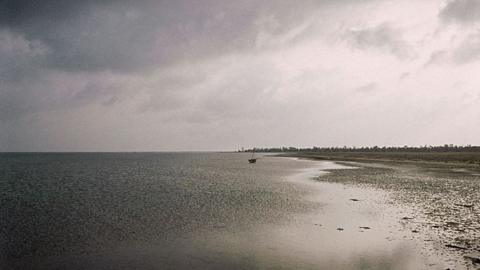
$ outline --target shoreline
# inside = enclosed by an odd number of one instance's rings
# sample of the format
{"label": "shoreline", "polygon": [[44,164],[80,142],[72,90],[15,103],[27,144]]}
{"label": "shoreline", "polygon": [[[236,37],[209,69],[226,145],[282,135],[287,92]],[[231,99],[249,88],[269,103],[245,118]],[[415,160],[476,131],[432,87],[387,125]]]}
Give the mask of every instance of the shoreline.
{"label": "shoreline", "polygon": [[[474,263],[479,258],[480,246],[480,212],[478,208],[480,201],[480,196],[467,192],[478,186],[478,174],[465,169],[455,169],[459,166],[445,166],[445,164],[431,163],[374,162],[365,162],[345,160],[327,160],[342,165],[357,166],[357,170],[327,170],[332,174],[317,177],[317,181],[343,184],[348,186],[378,189],[392,193],[391,203],[400,207],[414,209],[413,214],[404,216],[401,222],[410,227],[410,231],[435,253],[445,256],[448,260],[456,262],[455,269],[478,269],[479,265]],[[296,156],[300,159],[319,160]],[[464,185],[463,187],[457,183],[461,181]]]}
{"label": "shoreline", "polygon": [[[442,256],[434,251],[430,241],[424,241],[428,237],[417,232],[411,222],[406,221],[403,217],[415,215],[415,208],[404,205],[391,203],[395,196],[391,191],[369,186],[358,186],[328,180],[337,173],[343,171],[354,173],[361,168],[353,164],[341,164],[331,161],[321,161],[312,168],[304,170],[289,180],[313,189],[315,193],[305,198],[322,204],[322,209],[316,213],[305,215],[307,223],[312,221],[320,232],[313,232],[310,237],[322,243],[329,252],[334,253],[336,257],[363,257],[369,269],[377,269],[376,262],[379,256],[391,264],[389,269],[445,269],[449,268],[462,269],[460,261],[449,262],[454,258]],[[301,230],[309,231],[308,227]]]}
{"label": "shoreline", "polygon": [[[371,163],[395,163],[416,164],[435,165],[452,166],[478,168],[480,172],[480,163],[459,160],[452,158],[448,159],[448,156],[441,156],[441,153],[434,153],[430,156],[438,159],[445,158],[442,160],[426,159],[421,157],[421,155],[412,156],[408,157],[409,153],[393,152],[393,154],[398,155],[397,158],[393,158],[387,153],[376,152],[370,153],[351,153],[347,152],[341,153],[303,153],[299,152],[291,153],[286,152],[282,153],[268,153],[274,156],[285,157],[292,157],[309,159],[314,160],[339,161],[347,161]],[[406,157],[401,157],[402,153],[408,156]]]}

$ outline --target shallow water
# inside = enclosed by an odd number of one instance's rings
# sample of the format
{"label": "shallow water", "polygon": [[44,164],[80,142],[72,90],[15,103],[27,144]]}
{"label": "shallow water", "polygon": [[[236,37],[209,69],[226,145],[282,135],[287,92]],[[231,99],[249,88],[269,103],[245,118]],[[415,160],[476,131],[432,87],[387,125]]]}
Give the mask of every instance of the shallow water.
{"label": "shallow water", "polygon": [[319,170],[344,168],[336,164],[263,156],[255,166],[247,163],[248,154],[216,153],[164,153],[86,154],[0,154],[0,190],[1,194],[0,227],[0,265],[2,269],[437,269],[445,269],[443,262],[417,245],[417,241],[398,219],[410,210],[389,204],[390,194],[380,190],[316,181],[311,178],[327,174]]}

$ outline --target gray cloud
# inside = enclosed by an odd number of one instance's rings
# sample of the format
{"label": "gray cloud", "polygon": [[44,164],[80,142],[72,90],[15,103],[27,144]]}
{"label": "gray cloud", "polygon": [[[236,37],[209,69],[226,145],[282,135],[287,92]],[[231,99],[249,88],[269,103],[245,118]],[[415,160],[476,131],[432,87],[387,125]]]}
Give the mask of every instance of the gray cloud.
{"label": "gray cloud", "polygon": [[427,67],[433,65],[442,64],[447,62],[451,56],[450,55],[446,50],[438,50],[431,53],[428,60],[424,65],[424,67]]}
{"label": "gray cloud", "polygon": [[[246,1],[225,2],[217,0],[205,1],[73,1],[43,1],[5,0],[0,2],[0,119],[14,119],[30,113],[82,106],[92,103],[111,105],[123,99],[126,87],[118,82],[103,82],[105,72],[112,72],[113,80],[120,80],[129,74],[147,74],[153,70],[165,69],[184,63],[194,63],[213,57],[255,48],[255,42],[260,29],[257,22],[265,16],[275,19],[277,27],[267,29],[271,35],[280,35],[301,23],[304,16],[313,11],[310,7],[328,2],[305,1],[300,5],[285,1],[266,2]],[[183,76],[175,82],[171,79],[156,81],[160,85],[146,87],[152,99],[139,107],[140,112],[154,108],[181,107],[186,97],[177,94],[183,89],[201,81],[194,79],[191,83]],[[141,92],[145,90],[137,87],[134,91]]]}
{"label": "gray cloud", "polygon": [[473,31],[466,31],[467,35],[463,35],[463,41],[454,47],[445,48],[431,52],[428,60],[424,66],[427,67],[433,65],[449,64],[460,65],[472,63],[477,61],[480,55],[480,33],[472,28],[467,27],[470,26],[476,26],[479,21],[480,23],[480,2],[476,0],[449,0],[444,7],[440,10],[439,17],[443,22],[450,23],[455,23],[466,26],[457,31],[460,35],[464,29],[465,30],[469,29]]}
{"label": "gray cloud", "polygon": [[[201,1],[132,1],[128,0],[114,1],[60,1],[48,0],[40,2],[24,0],[5,0],[0,2],[0,53],[6,56],[0,59],[0,73],[3,84],[0,90],[1,104],[0,119],[11,119],[35,112],[82,106],[92,103],[115,104],[124,98],[126,87],[120,83],[102,82],[102,73],[110,72],[118,79],[131,74],[144,74],[188,63],[192,64],[231,53],[239,53],[256,50],[259,35],[267,33],[270,37],[281,36],[300,25],[319,8],[327,5],[349,4],[352,0],[336,1],[327,0],[321,1],[306,0],[299,3],[288,1],[260,1],[246,0],[227,3],[219,0]],[[193,79],[182,76],[176,79],[166,78],[156,81],[157,85],[128,91],[146,92],[150,99],[140,104],[139,111],[180,108],[186,103],[183,89],[191,87],[192,83],[201,83],[202,78]],[[79,77],[92,81],[78,82]],[[271,24],[265,26],[266,17]],[[63,75],[55,77],[55,72]],[[114,92],[112,84],[118,88]],[[209,74],[203,74],[203,80]]]}
{"label": "gray cloud", "polygon": [[148,97],[145,100],[141,101],[138,107],[138,111],[142,113],[155,112],[172,112],[178,110],[183,110],[185,106],[190,106],[190,102],[194,102],[193,98],[195,95],[195,86],[202,83],[207,79],[207,75],[203,72],[191,73],[193,72],[184,72],[179,74],[169,74],[163,75],[152,85],[146,87],[145,95]]}
{"label": "gray cloud", "polygon": [[429,60],[426,62],[425,66],[435,65],[442,64],[447,64],[462,65],[477,62],[480,58],[480,32],[476,32],[466,36],[466,37],[457,47],[449,49],[435,51],[431,53]]}
{"label": "gray cloud", "polygon": [[174,75],[168,74],[160,78],[156,85],[160,85],[162,89],[150,89],[147,93],[148,99],[140,104],[140,110],[145,113],[154,112],[161,112],[165,121],[185,121],[191,123],[226,122],[244,119],[255,120],[263,119],[271,116],[267,111],[274,110],[278,103],[269,99],[278,87],[282,76],[271,67],[272,63],[265,59],[248,62],[247,66],[239,65],[229,60],[218,63],[215,68],[202,70],[192,67],[198,73],[192,74],[190,67]]}
{"label": "gray cloud", "polygon": [[402,72],[404,73],[400,74],[399,79],[399,81],[403,81],[405,80],[411,75],[410,72]]}
{"label": "gray cloud", "polygon": [[453,58],[456,63],[463,64],[472,62],[477,61],[480,57],[480,32],[478,32],[468,36],[459,46],[453,53]]}
{"label": "gray cloud", "polygon": [[389,23],[384,23],[373,27],[354,29],[349,29],[345,35],[346,40],[355,47],[359,49],[375,49],[395,55],[398,58],[402,60],[409,59],[415,57],[415,52],[411,45],[408,44],[402,37],[402,33],[400,30],[393,27]]}
{"label": "gray cloud", "polygon": [[0,28],[0,69],[1,81],[5,82],[7,81],[18,80],[22,77],[28,75],[33,75],[45,60],[49,52],[49,48],[41,42],[37,40],[28,40],[22,35],[11,32]]}
{"label": "gray cloud", "polygon": [[441,10],[439,14],[440,18],[448,22],[455,22],[465,24],[469,24],[480,20],[480,2],[476,0],[451,0],[447,2],[445,7]]}
{"label": "gray cloud", "polygon": [[14,121],[27,115],[50,111],[63,111],[70,110],[89,105],[94,105],[111,106],[119,102],[127,96],[126,92],[128,88],[120,81],[113,80],[103,74],[77,74],[65,73],[47,72],[45,73],[26,76],[10,81],[3,80],[0,89],[0,121]]}
{"label": "gray cloud", "polygon": [[23,34],[29,39],[40,40],[53,51],[47,58],[50,67],[66,70],[109,70],[132,71],[204,58],[214,54],[219,54],[254,47],[258,32],[256,21],[263,16],[274,16],[278,26],[273,34],[278,34],[291,28],[317,5],[314,1],[304,1],[294,4],[289,1],[242,1],[226,2],[217,0],[203,1],[74,1],[42,1],[41,3],[33,1],[3,1],[0,7],[0,23],[11,31]]}
{"label": "gray cloud", "polygon": [[[397,135],[408,130],[411,141],[417,142],[415,130],[424,128],[423,123],[435,121],[439,113],[428,115],[428,122],[414,123],[431,99],[426,89],[435,89],[436,93],[444,91],[443,97],[453,95],[442,87],[449,85],[447,75],[441,78],[447,82],[436,84],[438,76],[429,77],[429,70],[415,71],[416,61],[397,61],[392,66],[392,58],[412,60],[419,53],[431,54],[427,47],[417,48],[416,38],[424,33],[423,27],[412,29],[413,24],[393,15],[388,1],[328,0],[279,1],[255,0],[226,1],[220,0],[192,1],[123,0],[113,1],[0,0],[0,150],[160,150],[225,149],[237,145],[330,144],[388,143],[408,137]],[[473,37],[454,52],[447,46],[441,62],[466,63],[477,58],[477,41]],[[465,89],[479,89],[472,78],[455,78],[465,82]],[[413,1],[401,5],[406,13],[417,10]],[[411,70],[407,80],[398,84],[399,75],[406,70]],[[467,110],[467,106],[457,107],[451,105],[445,115],[451,116],[453,110]],[[371,129],[389,129],[388,134],[371,135]],[[427,27],[437,23],[438,15],[434,9]],[[390,117],[411,126],[399,128]],[[387,89],[399,89],[403,91],[377,91],[380,85]],[[451,65],[442,65],[440,69],[448,70]],[[371,52],[380,52],[372,58]]]}
{"label": "gray cloud", "polygon": [[356,92],[368,94],[368,93],[375,92],[378,88],[378,84],[376,82],[372,82],[367,84],[366,84],[359,87],[355,89]]}

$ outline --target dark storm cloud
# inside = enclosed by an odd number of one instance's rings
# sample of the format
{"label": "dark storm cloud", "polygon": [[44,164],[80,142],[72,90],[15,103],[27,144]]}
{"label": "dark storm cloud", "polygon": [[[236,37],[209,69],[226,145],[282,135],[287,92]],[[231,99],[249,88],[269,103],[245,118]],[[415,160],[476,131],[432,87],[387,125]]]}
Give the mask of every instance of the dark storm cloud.
{"label": "dark storm cloud", "polygon": [[[129,73],[139,74],[152,69],[165,69],[184,62],[194,62],[214,56],[255,48],[255,40],[260,28],[257,21],[263,16],[273,16],[278,26],[274,29],[268,29],[275,34],[280,34],[301,22],[319,1],[303,1],[302,5],[288,1],[228,1],[135,1],[131,0],[111,1],[75,1],[71,0],[53,1],[0,0],[0,106],[0,119],[13,119],[31,113],[62,108],[71,108],[92,103],[114,104],[123,98],[122,94],[127,87],[115,82],[118,91],[112,91],[111,83],[102,81],[102,72],[111,71],[121,76]],[[148,107],[158,107],[159,100],[178,100],[167,104],[172,106],[181,104],[167,78],[164,84],[158,86]],[[178,83],[178,88],[188,85],[188,81]],[[77,77],[83,77],[89,84],[82,83]],[[64,74],[56,77],[55,72]],[[143,89],[129,89],[135,91]]]}
{"label": "dark storm cloud", "polygon": [[53,51],[48,58],[48,65],[54,68],[70,70],[100,70],[107,69],[125,71],[133,71],[154,66],[163,66],[182,61],[191,61],[211,55],[253,47],[257,31],[256,19],[263,15],[274,15],[280,25],[276,30],[280,32],[294,25],[315,5],[313,1],[304,1],[301,5],[287,1],[268,2],[264,1],[139,1],[13,1],[4,0],[0,5],[0,22],[3,27],[15,32],[23,34],[30,40],[40,40]]}
{"label": "dark storm cloud", "polygon": [[394,28],[386,22],[377,26],[357,29],[349,29],[345,35],[345,38],[355,47],[359,49],[375,49],[392,54],[402,60],[414,58],[415,53],[411,45],[402,39],[402,32],[398,29]]}
{"label": "dark storm cloud", "polygon": [[[200,1],[135,1],[131,0],[109,1],[75,1],[71,0],[55,1],[0,0],[0,65],[1,87],[0,91],[1,119],[14,119],[28,113],[85,105],[89,102],[105,104],[115,104],[122,99],[127,87],[119,83],[114,84],[120,89],[112,91],[111,83],[101,82],[101,72],[112,72],[121,76],[127,74],[143,74],[152,70],[161,70],[186,62],[194,63],[206,59],[231,53],[240,53],[247,50],[257,50],[256,41],[258,33],[267,31],[273,36],[282,34],[301,23],[316,10],[324,5],[338,5],[338,1],[310,1],[294,2],[285,0],[279,1],[222,1],[218,0]],[[170,80],[166,79],[151,93],[152,101],[145,104],[140,110],[180,106],[187,97],[177,94],[176,88],[190,87],[188,80],[172,87]],[[264,17],[274,20],[275,27],[266,27],[260,23]],[[90,81],[90,87],[74,78],[80,77]],[[55,72],[64,74],[60,78],[53,76]],[[353,1],[346,0],[340,2],[349,3]],[[144,90],[136,88],[130,91]]]}
{"label": "dark storm cloud", "polygon": [[449,0],[446,5],[440,12],[440,16],[443,20],[456,22],[464,24],[469,24],[480,20],[480,1],[476,0]]}

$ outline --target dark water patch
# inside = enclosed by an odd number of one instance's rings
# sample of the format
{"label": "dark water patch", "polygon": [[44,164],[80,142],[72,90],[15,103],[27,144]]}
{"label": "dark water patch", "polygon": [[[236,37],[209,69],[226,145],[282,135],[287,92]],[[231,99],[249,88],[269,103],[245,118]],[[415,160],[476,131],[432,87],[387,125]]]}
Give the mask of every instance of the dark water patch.
{"label": "dark water patch", "polygon": [[72,153],[68,154],[0,154],[0,266],[6,269],[28,269],[21,265],[30,262],[31,270],[46,264],[52,260],[61,259],[56,269],[71,269],[66,262],[62,264],[62,260],[71,261],[65,258],[95,258],[96,254],[136,244],[161,246],[181,238],[188,238],[204,231],[241,230],[258,224],[285,221],[294,213],[304,212],[313,209],[314,205],[301,199],[300,195],[307,191],[279,180],[284,176],[305,165],[281,159],[264,159],[253,167],[246,162],[247,155],[231,154],[195,153],[182,154],[170,153]]}

